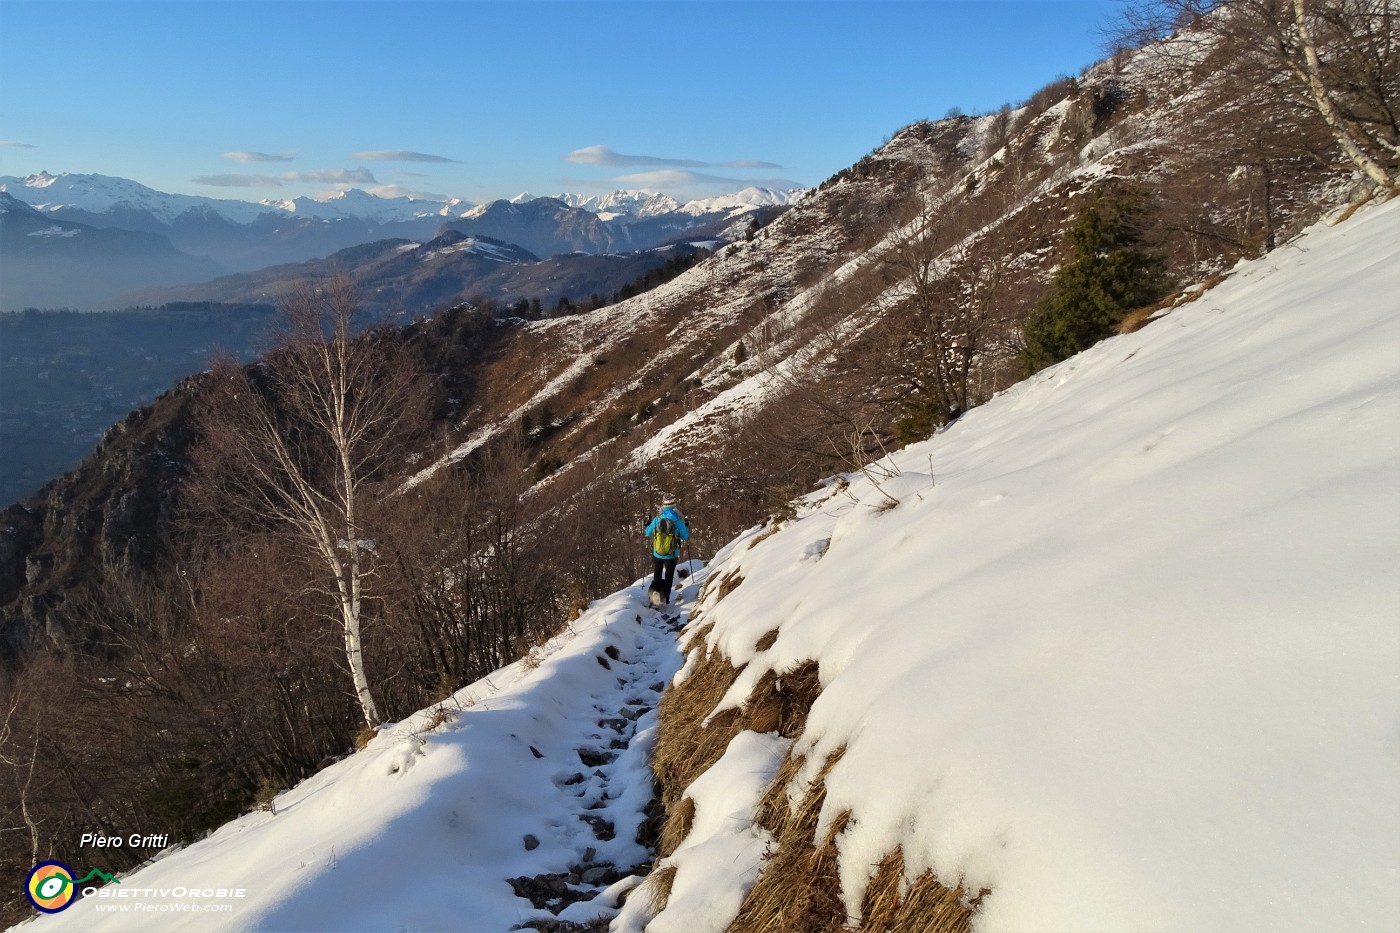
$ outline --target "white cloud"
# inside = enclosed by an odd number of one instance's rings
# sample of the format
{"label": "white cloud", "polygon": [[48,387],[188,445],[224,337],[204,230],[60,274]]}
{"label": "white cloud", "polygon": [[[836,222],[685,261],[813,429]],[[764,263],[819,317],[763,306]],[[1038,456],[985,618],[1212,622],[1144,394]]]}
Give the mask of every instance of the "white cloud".
{"label": "white cloud", "polygon": [[367,193],[382,198],[408,198],[439,202],[444,202],[450,200],[449,196],[435,193],[418,191],[398,184],[388,184],[365,189]]}
{"label": "white cloud", "polygon": [[719,167],[743,169],[782,169],[781,165],[765,161],[753,159],[742,159],[723,163]]}
{"label": "white cloud", "polygon": [[370,171],[363,169],[352,169],[336,168],[302,172],[292,172],[286,173],[280,177],[288,182],[345,185],[370,185],[377,184],[377,180]]}
{"label": "white cloud", "polygon": [[38,148],[34,145],[16,141],[0,140],[0,147],[20,148],[27,149],[33,149]]}
{"label": "white cloud", "polygon": [[198,176],[192,179],[195,184],[220,187],[281,187],[281,181],[275,176],[244,174],[224,174],[208,176]]}
{"label": "white cloud", "polygon": [[667,158],[643,155],[630,155],[616,152],[605,146],[597,145],[575,150],[563,158],[567,162],[607,167],[673,166],[679,168],[781,169],[782,165],[755,159],[743,159],[720,163],[714,163],[694,160]]}
{"label": "white cloud", "polygon": [[293,151],[283,153],[273,154],[251,151],[231,151],[223,154],[223,158],[244,163],[254,162],[259,163],[269,163],[293,161],[296,157],[297,153]]}
{"label": "white cloud", "polygon": [[368,170],[336,168],[299,172],[289,172],[278,175],[240,174],[228,174],[194,177],[193,181],[198,184],[221,187],[281,187],[286,184],[328,184],[346,187],[378,184],[377,180]]}
{"label": "white cloud", "polygon": [[598,145],[575,150],[564,157],[564,161],[575,163],[609,167],[650,166],[706,167],[707,163],[691,160],[663,158],[643,155],[629,155],[618,153],[605,146]]}
{"label": "white cloud", "polygon": [[436,155],[404,150],[378,150],[353,153],[352,158],[361,161],[390,161],[432,163],[456,163],[458,160]]}
{"label": "white cloud", "polygon": [[663,190],[675,188],[698,186],[728,185],[737,183],[732,179],[685,170],[669,169],[628,174],[614,177],[612,181],[631,187],[653,190]]}

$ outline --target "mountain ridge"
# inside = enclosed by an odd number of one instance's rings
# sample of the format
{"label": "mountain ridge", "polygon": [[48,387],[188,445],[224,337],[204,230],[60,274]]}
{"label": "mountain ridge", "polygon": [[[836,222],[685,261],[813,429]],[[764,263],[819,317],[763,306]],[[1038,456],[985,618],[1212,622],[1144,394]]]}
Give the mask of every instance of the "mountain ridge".
{"label": "mountain ridge", "polygon": [[[162,193],[130,180],[106,175],[39,175],[0,178],[0,191],[35,208],[44,217],[75,222],[97,229],[119,229],[163,236],[180,252],[209,259],[207,279],[221,273],[242,274],[294,262],[320,260],[343,249],[393,238],[425,243],[448,229],[510,242],[543,258],[569,253],[632,253],[673,242],[690,230],[721,228],[747,215],[779,209],[793,203],[796,193],[750,188],[729,197],[680,204],[667,197],[634,192],[615,192],[598,200],[576,196],[498,200],[475,206],[458,201],[432,202],[403,197],[385,199],[356,188],[317,199],[304,198],[260,204]],[[32,280],[21,294],[6,286],[6,280],[24,275],[0,254],[0,310],[15,310],[24,306],[98,309],[118,306],[133,286],[175,284],[168,275],[141,284],[134,275],[119,276],[120,287],[103,288],[102,279],[76,261]]]}
{"label": "mountain ridge", "polygon": [[[476,204],[456,198],[438,199],[404,196],[384,197],[356,187],[312,197],[303,196],[287,200],[265,199],[255,202],[236,199],[165,193],[128,178],[91,173],[51,173],[43,171],[26,176],[0,176],[0,189],[41,211],[60,216],[77,211],[96,216],[119,206],[148,213],[167,225],[192,210],[212,210],[233,223],[250,224],[264,214],[293,214],[321,219],[357,218],[378,223],[404,222],[430,217],[463,218],[498,201],[517,205],[541,199],[528,194]],[[621,189],[602,195],[559,194],[548,198],[591,213],[625,214],[642,217],[665,213],[703,214],[793,203],[805,189],[778,190],[750,185],[730,194],[682,202],[664,193]]]}
{"label": "mountain ridge", "polygon": [[[129,286],[151,281],[172,285],[196,281],[222,271],[212,260],[181,251],[165,236],[156,232],[97,227],[39,212],[6,192],[0,190],[0,256],[4,257],[5,268],[0,289],[5,304],[13,308],[44,305],[46,297],[54,294],[53,282],[61,282],[61,305],[92,303]],[[73,279],[68,272],[75,266],[85,269],[85,276]]]}

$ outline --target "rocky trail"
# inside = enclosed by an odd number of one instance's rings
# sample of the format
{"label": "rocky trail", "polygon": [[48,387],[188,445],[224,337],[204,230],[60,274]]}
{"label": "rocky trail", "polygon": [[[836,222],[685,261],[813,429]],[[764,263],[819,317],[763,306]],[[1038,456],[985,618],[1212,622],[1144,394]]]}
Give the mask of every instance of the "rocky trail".
{"label": "rocky trail", "polygon": [[658,610],[646,606],[644,582],[635,586],[635,612],[617,614],[607,623],[605,643],[595,654],[591,683],[581,685],[573,708],[564,712],[569,721],[552,724],[553,740],[524,744],[525,754],[558,766],[550,781],[555,799],[537,802],[542,819],[537,831],[522,836],[520,844],[527,853],[538,853],[539,870],[506,879],[517,896],[537,908],[516,927],[556,933],[605,930],[627,894],[642,881],[649,868],[661,817],[648,766],[656,739],[657,708],[661,694],[684,660],[676,641],[699,583],[691,576],[671,606]]}

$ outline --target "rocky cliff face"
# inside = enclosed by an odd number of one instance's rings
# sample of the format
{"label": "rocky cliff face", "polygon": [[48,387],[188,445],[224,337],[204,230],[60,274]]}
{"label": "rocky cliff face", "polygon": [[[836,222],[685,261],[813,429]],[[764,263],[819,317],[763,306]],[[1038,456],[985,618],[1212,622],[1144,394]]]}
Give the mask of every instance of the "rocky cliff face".
{"label": "rocky cliff face", "polygon": [[167,555],[193,431],[190,413],[202,376],[181,381],[149,407],[137,410],[109,429],[91,456],[77,469],[54,480],[29,499],[0,511],[0,660],[9,661],[40,645],[69,646],[79,635],[69,608],[73,597],[82,590],[101,598],[103,587],[119,577],[140,578],[151,573]]}

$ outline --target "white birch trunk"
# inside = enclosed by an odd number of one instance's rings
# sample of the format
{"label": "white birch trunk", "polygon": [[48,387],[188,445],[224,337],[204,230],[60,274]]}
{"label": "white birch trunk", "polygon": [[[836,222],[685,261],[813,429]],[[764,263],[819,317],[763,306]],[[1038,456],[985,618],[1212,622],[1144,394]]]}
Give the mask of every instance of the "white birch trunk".
{"label": "white birch trunk", "polygon": [[1322,77],[1322,67],[1310,29],[1307,24],[1306,0],[1293,0],[1294,20],[1304,58],[1305,67],[1294,66],[1295,73],[1307,87],[1319,112],[1346,155],[1381,188],[1394,188],[1400,179],[1392,179],[1382,166],[1367,154],[1360,146],[1331,99]]}
{"label": "white birch trunk", "polygon": [[[366,725],[372,728],[378,725],[380,717],[371,692],[364,666],[359,619],[359,600],[350,592],[346,592],[342,586],[341,600],[345,650],[354,688]],[[357,546],[350,542],[352,549]]]}

